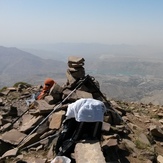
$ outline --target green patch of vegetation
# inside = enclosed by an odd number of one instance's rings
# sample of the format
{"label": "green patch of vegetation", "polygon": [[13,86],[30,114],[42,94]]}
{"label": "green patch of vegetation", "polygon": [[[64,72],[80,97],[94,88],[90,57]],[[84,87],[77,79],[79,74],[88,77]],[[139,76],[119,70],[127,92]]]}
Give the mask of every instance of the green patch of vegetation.
{"label": "green patch of vegetation", "polygon": [[146,144],[137,139],[136,141],[135,139],[135,144],[138,149],[146,149],[150,146]]}
{"label": "green patch of vegetation", "polygon": [[32,86],[31,85],[25,82],[18,82],[14,84],[13,87],[18,87],[19,84],[24,85],[28,87]]}
{"label": "green patch of vegetation", "polygon": [[0,92],[2,92],[6,90],[8,88],[6,87],[2,87],[4,88],[0,89]]}

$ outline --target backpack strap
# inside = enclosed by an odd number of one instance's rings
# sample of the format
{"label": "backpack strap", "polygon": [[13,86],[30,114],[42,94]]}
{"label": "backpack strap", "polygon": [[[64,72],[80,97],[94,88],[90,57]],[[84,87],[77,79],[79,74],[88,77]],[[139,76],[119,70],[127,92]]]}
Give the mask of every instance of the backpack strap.
{"label": "backpack strap", "polygon": [[93,133],[93,138],[95,138],[96,137],[99,125],[99,122],[96,122],[95,127]]}
{"label": "backpack strap", "polygon": [[69,152],[74,146],[76,142],[76,141],[78,138],[82,130],[84,122],[80,122],[78,127],[76,131],[74,133],[72,137],[73,138],[68,139],[66,143],[68,143],[64,146],[63,147],[59,153],[58,152],[57,156],[61,156],[65,155],[65,153]]}
{"label": "backpack strap", "polygon": [[93,138],[95,138],[99,140],[101,139],[101,134],[102,122],[96,122],[93,133]]}

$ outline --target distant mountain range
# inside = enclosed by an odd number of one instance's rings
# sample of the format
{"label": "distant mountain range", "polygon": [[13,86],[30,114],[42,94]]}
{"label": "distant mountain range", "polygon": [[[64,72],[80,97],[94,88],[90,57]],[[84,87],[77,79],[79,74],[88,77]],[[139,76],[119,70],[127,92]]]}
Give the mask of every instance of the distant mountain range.
{"label": "distant mountain range", "polygon": [[50,59],[43,59],[39,57],[24,51],[20,50],[16,48],[9,48],[0,46],[0,85],[1,87],[6,85],[14,84],[15,82],[22,81],[31,82],[31,83],[44,80],[45,77],[50,77],[55,78],[55,76],[59,76],[62,74],[64,74],[67,66],[65,62],[61,61],[58,61]]}
{"label": "distant mountain range", "polygon": [[[138,50],[131,46],[127,46],[123,45],[119,46],[110,46],[110,53],[109,50],[109,46],[105,45],[91,44],[92,45],[81,44],[80,47],[77,43],[76,49],[74,44],[69,46],[68,48],[68,44],[60,44],[53,46],[49,46],[49,52],[51,49],[51,53],[47,53],[46,49],[42,50],[34,50],[26,52],[25,49],[21,50],[17,48],[12,48],[0,46],[0,89],[4,86],[11,86],[17,82],[22,81],[27,82],[31,84],[42,84],[46,77],[51,77],[59,83],[66,83],[67,60],[69,55],[79,56],[85,58],[85,63],[84,67],[87,75],[88,74],[95,77],[95,79],[99,81],[101,89],[108,97],[115,99],[129,101],[136,101],[148,103],[151,101],[155,104],[159,104],[163,105],[163,101],[162,97],[163,93],[163,60],[161,56],[163,53],[156,51],[156,55],[154,55],[154,51],[150,51],[148,56],[148,50]],[[140,53],[137,56],[136,53]]]}
{"label": "distant mountain range", "polygon": [[24,48],[24,50],[35,55],[43,58],[47,58],[67,62],[68,56],[72,55],[81,57],[85,58],[85,65],[86,71],[96,74],[111,74],[118,75],[116,74],[129,75],[146,75],[163,76],[163,53],[160,49],[156,49],[152,47],[140,45],[127,45],[123,44],[119,45],[111,45],[95,43],[58,43],[54,44],[50,44],[38,45],[30,46],[30,48]]}

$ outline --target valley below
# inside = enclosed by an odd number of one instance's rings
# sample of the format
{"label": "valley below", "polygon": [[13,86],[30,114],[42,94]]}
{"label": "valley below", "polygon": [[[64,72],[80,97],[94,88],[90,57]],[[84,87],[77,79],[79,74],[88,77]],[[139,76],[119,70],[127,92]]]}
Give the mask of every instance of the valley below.
{"label": "valley below", "polygon": [[[127,46],[107,46],[95,45],[92,44],[88,46],[84,45],[80,46],[74,45],[74,49],[72,44],[70,49],[69,46],[62,45],[58,45],[54,46],[50,53],[43,51],[41,51],[48,54],[48,59],[42,58],[38,56],[42,54],[33,50],[33,54],[16,48],[9,48],[0,46],[0,88],[7,86],[13,86],[17,82],[26,82],[33,85],[42,85],[46,77],[50,77],[54,79],[58,84],[63,85],[67,81],[66,77],[67,67],[68,67],[67,63],[69,55],[83,57],[85,60],[84,68],[86,73],[95,78],[99,83],[101,91],[110,99],[126,101],[131,102],[147,103],[152,103],[156,105],[163,105],[163,98],[162,100],[163,92],[163,60],[160,52],[158,56],[151,52],[150,49],[147,51],[139,51]],[[83,56],[82,54],[82,49],[85,49]],[[55,53],[56,50],[59,53]],[[140,55],[136,55],[137,52]]]}

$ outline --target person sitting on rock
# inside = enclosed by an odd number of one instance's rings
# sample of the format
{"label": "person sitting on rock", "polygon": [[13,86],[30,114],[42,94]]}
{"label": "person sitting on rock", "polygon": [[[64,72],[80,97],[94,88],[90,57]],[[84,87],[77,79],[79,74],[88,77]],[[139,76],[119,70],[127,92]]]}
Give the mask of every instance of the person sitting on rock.
{"label": "person sitting on rock", "polygon": [[47,78],[44,82],[44,86],[42,90],[42,91],[37,94],[36,93],[35,99],[38,100],[44,99],[45,96],[49,95],[49,93],[52,87],[55,83],[55,81],[53,79],[49,78]]}

